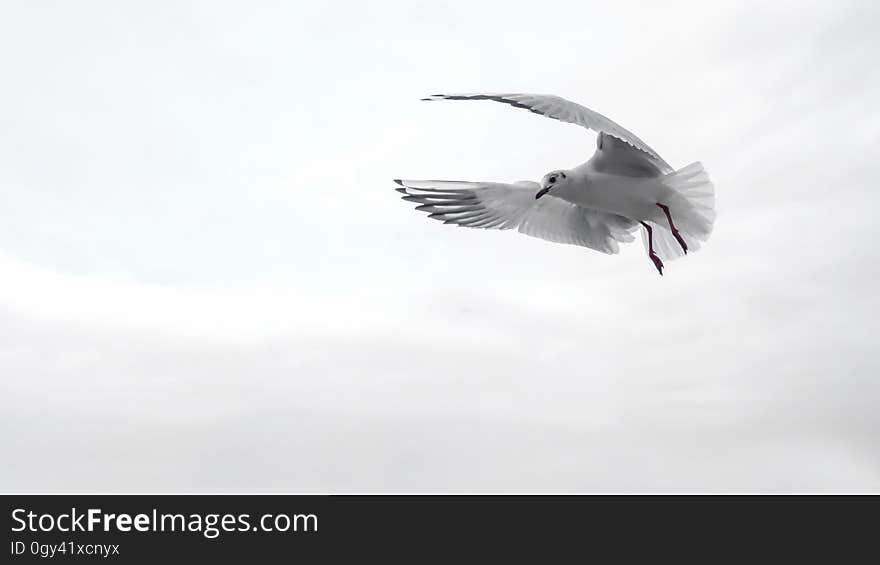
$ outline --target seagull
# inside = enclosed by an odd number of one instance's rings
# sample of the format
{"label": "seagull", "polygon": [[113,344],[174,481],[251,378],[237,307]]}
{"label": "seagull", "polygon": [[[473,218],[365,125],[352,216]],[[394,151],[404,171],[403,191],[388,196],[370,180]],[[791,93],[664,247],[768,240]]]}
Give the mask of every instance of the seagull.
{"label": "seagull", "polygon": [[517,229],[521,233],[553,242],[583,246],[608,254],[618,253],[620,243],[634,241],[633,233],[640,228],[647,254],[659,274],[663,276],[664,260],[671,260],[697,250],[702,242],[708,239],[714,223],[714,187],[701,163],[695,162],[676,171],[649,146],[635,135],[610,119],[581,105],[553,95],[531,94],[435,94],[421,100],[428,101],[455,100],[488,100],[502,103],[564,122],[575,124],[597,132],[597,149],[589,160],[571,169],[558,169],[545,174],[540,183],[520,180],[512,183],[428,180],[394,180],[403,199],[417,203],[416,209],[428,213],[430,218],[465,227],[491,229]]}

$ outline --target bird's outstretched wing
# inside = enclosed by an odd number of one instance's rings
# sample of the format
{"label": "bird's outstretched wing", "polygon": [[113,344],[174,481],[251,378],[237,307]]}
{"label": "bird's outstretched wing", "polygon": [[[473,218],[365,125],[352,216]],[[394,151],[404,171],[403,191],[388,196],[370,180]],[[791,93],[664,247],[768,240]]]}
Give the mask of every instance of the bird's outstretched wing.
{"label": "bird's outstretched wing", "polygon": [[437,94],[421,99],[426,101],[449,100],[489,100],[503,103],[564,122],[576,124],[598,132],[603,132],[625,142],[636,149],[647,154],[655,160],[661,168],[673,169],[653,149],[635,135],[612,120],[579,104],[554,95],[513,93],[501,94],[470,94]]}
{"label": "bird's outstretched wing", "polygon": [[394,180],[400,187],[395,190],[404,194],[403,199],[418,203],[416,209],[428,213],[430,218],[452,224],[473,228],[516,229],[521,233],[550,241],[583,246],[606,253],[618,253],[618,242],[632,241],[635,223],[623,217],[579,206],[549,195],[536,200],[535,195],[541,186],[537,183],[525,181],[511,184],[504,183],[424,180]]}

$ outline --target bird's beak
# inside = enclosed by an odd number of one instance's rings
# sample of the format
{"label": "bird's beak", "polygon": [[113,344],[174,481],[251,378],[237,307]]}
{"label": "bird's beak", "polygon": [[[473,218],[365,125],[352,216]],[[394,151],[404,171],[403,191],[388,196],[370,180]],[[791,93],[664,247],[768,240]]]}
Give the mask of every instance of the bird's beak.
{"label": "bird's beak", "polygon": [[544,188],[543,188],[536,193],[535,198],[536,200],[541,198],[543,196],[549,192],[550,188],[549,186]]}

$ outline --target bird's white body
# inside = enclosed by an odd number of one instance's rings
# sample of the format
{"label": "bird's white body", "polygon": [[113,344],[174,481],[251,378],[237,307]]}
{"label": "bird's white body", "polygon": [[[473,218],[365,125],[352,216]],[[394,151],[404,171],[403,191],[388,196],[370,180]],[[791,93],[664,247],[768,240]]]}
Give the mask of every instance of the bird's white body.
{"label": "bird's white body", "polygon": [[662,182],[661,177],[629,177],[611,173],[600,172],[593,169],[589,162],[571,170],[566,183],[552,191],[552,195],[574,204],[640,221],[657,221],[664,215],[655,203],[667,201],[670,196],[670,189]]}
{"label": "bird's white body", "polygon": [[423,180],[397,180],[404,199],[420,203],[417,209],[427,212],[431,218],[466,227],[505,229],[517,228],[521,233],[555,242],[585,246],[606,253],[618,253],[618,243],[633,241],[632,233],[641,226],[648,255],[662,276],[663,259],[673,259],[698,249],[711,233],[714,220],[714,188],[701,164],[697,162],[676,171],[649,146],[629,131],[601,114],[557,96],[526,94],[457,94],[432,96],[424,100],[491,100],[598,131],[597,150],[589,161],[570,170],[557,170],[545,175],[541,183],[522,181],[513,183]]}

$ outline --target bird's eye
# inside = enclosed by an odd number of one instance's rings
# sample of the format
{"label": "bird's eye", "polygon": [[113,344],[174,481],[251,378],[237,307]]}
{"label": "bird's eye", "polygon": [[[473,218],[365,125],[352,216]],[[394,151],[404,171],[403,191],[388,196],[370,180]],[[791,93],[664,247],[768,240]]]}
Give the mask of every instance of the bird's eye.
{"label": "bird's eye", "polygon": [[552,176],[548,179],[550,183],[555,183],[556,181],[556,176]]}

